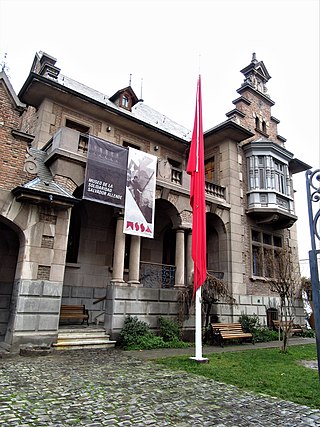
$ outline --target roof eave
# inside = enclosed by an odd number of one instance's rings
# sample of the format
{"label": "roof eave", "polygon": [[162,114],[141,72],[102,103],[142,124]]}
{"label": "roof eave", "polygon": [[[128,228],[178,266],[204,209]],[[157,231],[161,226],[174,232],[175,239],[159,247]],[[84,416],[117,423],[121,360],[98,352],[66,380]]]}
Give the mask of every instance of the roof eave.
{"label": "roof eave", "polygon": [[26,202],[34,204],[43,205],[50,205],[50,206],[62,209],[67,209],[73,206],[81,200],[72,197],[68,197],[60,195],[53,194],[19,186],[12,190],[12,192],[18,202]]}
{"label": "roof eave", "polygon": [[289,163],[290,172],[293,174],[294,174],[306,171],[312,168],[311,166],[296,158],[293,158]]}
{"label": "roof eave", "polygon": [[80,93],[74,90],[64,86],[57,82],[35,73],[30,73],[27,79],[21,89],[18,95],[20,99],[24,99],[25,104],[31,105],[35,107],[39,107],[39,103],[32,103],[30,100],[26,99],[27,95],[28,88],[35,82],[41,83],[45,85],[49,85],[54,88],[79,98],[87,102],[89,102],[95,105],[121,117],[159,133],[179,142],[181,142],[187,146],[190,142],[173,134],[150,124],[119,110],[118,108],[112,108],[112,107]]}
{"label": "roof eave", "polygon": [[231,131],[233,139],[238,142],[240,142],[254,136],[255,134],[249,130],[243,127],[234,121],[230,119],[229,119],[210,129],[204,132],[204,136],[205,138],[215,134],[220,134],[226,132],[230,132]]}

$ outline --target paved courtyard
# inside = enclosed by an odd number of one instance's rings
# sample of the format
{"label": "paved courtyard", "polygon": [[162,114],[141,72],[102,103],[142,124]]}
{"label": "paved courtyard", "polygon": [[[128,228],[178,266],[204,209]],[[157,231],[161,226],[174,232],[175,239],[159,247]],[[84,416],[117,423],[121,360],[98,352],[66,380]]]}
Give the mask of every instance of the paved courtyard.
{"label": "paved courtyard", "polygon": [[16,356],[12,358],[0,359],[0,426],[11,427],[64,427],[75,426],[98,427],[102,426],[117,427],[207,427],[247,427],[268,426],[307,427],[320,426],[320,411],[273,398],[255,395],[232,386],[182,372],[174,372],[134,355],[113,349],[109,350],[87,350],[63,352],[56,352],[46,356],[30,357]]}

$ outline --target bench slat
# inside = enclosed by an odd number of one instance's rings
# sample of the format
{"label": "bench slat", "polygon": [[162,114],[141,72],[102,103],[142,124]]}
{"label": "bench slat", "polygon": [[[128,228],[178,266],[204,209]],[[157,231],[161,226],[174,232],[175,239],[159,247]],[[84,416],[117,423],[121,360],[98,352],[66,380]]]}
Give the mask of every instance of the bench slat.
{"label": "bench slat", "polygon": [[61,304],[60,315],[60,320],[75,319],[82,320],[82,323],[86,320],[88,326],[90,324],[88,323],[89,315],[88,311],[85,307],[85,305],[69,305],[63,304],[62,306]]}
{"label": "bench slat", "polygon": [[248,332],[244,332],[240,323],[230,323],[226,324],[220,323],[212,323],[211,325],[213,332],[214,336],[216,337],[218,336],[220,340],[220,344],[222,347],[223,340],[228,339],[240,339],[249,338],[253,339],[253,335],[252,334]]}
{"label": "bench slat", "polygon": [[289,332],[293,333],[303,333],[303,329],[300,325],[292,323],[293,322],[287,321],[288,322],[277,320],[273,320],[273,324],[276,330],[279,330],[279,327],[282,331],[285,327],[285,329],[289,329]]}

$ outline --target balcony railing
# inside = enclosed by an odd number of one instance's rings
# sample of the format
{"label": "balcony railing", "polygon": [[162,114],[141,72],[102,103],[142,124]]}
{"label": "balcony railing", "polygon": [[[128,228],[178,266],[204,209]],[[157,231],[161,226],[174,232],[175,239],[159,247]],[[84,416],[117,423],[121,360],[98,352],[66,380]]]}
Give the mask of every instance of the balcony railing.
{"label": "balcony railing", "polygon": [[216,184],[206,181],[205,184],[205,190],[206,194],[212,196],[220,198],[225,199],[225,187],[220,186]]}
{"label": "balcony railing", "polygon": [[178,168],[176,168],[171,166],[171,181],[172,183],[181,185],[182,183],[182,170]]}
{"label": "balcony railing", "polygon": [[83,134],[81,132],[79,136],[78,151],[84,154],[87,154],[88,148],[88,141],[89,139],[87,134]]}
{"label": "balcony railing", "polygon": [[[66,151],[76,156],[80,154],[87,157],[88,147],[88,142],[89,138],[88,134],[82,133],[76,130],[66,127],[61,127],[48,143],[46,144],[44,148],[48,154],[59,152],[63,156]],[[185,190],[189,189],[190,178],[185,171],[180,168],[170,165],[168,170],[166,168],[165,175],[156,177],[163,181],[167,181],[175,185],[179,186]],[[206,181],[205,184],[205,189],[206,195],[225,200],[225,187]]]}
{"label": "balcony railing", "polygon": [[[176,266],[172,265],[161,264],[148,262],[140,262],[140,282],[143,286],[143,287],[156,289],[163,288],[173,288],[175,284],[175,276]],[[223,280],[224,276],[224,272],[219,271],[207,270],[210,274],[218,279]]]}
{"label": "balcony railing", "polygon": [[159,288],[173,288],[175,283],[175,273],[176,267],[172,265],[161,264],[145,262],[140,262],[140,281],[143,287],[156,289]]}

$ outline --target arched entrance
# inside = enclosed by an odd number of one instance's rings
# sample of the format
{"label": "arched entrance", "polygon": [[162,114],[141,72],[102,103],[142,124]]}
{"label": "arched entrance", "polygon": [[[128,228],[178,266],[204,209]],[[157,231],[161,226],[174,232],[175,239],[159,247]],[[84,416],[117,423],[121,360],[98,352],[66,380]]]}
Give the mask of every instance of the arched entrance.
{"label": "arched entrance", "polygon": [[161,199],[157,199],[155,213],[155,230],[153,239],[143,238],[141,244],[141,281],[145,287],[173,287],[175,280],[176,248],[176,230],[180,223],[180,216],[175,206],[167,200]]}
{"label": "arched entrance", "polygon": [[7,329],[9,318],[10,306],[14,283],[15,274],[19,248],[19,239],[15,231],[0,220],[0,342],[4,341]]}
{"label": "arched entrance", "polygon": [[227,240],[227,235],[224,224],[220,218],[216,215],[211,213],[207,213],[206,218],[207,247],[207,268],[209,272],[210,272],[219,278],[225,280],[227,279],[228,263]]}

